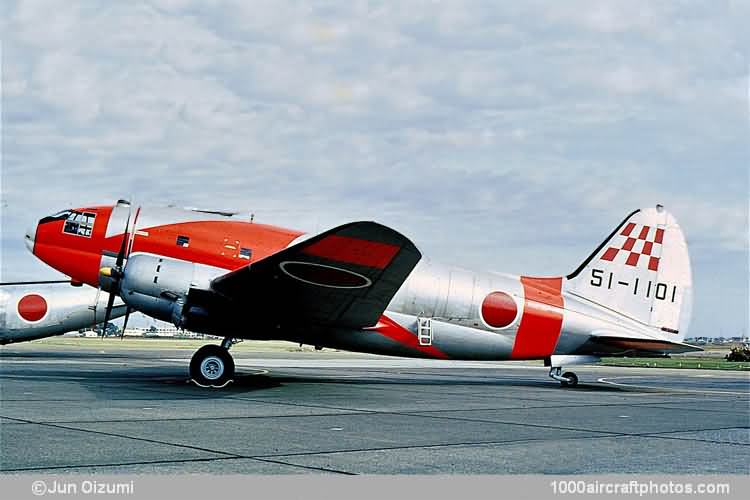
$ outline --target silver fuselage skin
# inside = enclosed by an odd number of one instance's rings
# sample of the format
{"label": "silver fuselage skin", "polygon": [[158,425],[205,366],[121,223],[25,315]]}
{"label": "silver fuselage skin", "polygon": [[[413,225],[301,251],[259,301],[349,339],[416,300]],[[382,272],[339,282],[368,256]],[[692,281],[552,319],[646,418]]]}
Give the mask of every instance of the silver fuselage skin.
{"label": "silver fuselage skin", "polygon": [[[88,327],[103,321],[108,297],[107,293],[88,286],[71,286],[69,282],[53,283],[0,284],[0,344],[5,344],[33,340],[58,335]],[[25,320],[19,312],[19,303],[25,296],[36,295],[43,297],[46,304],[46,311],[43,317],[35,321]],[[115,302],[112,314],[112,319],[125,315],[125,304],[118,298]]]}
{"label": "silver fuselage skin", "polygon": [[[384,314],[416,334],[418,318],[427,317],[432,319],[432,345],[451,359],[472,360],[512,360],[513,347],[524,312],[525,295],[521,277],[503,273],[474,271],[442,264],[423,258],[393,298]],[[552,355],[564,355],[577,352],[596,333],[606,333],[613,336],[637,338],[654,333],[647,326],[585,299],[565,292],[565,277],[563,281],[563,307],[547,306],[563,317],[562,328]],[[433,357],[428,354],[406,348],[368,330],[352,331],[332,331],[321,345],[339,348],[404,356]],[[511,324],[503,328],[492,328],[483,321],[480,309],[484,298],[493,291],[502,291],[514,297],[518,308],[517,316]]]}

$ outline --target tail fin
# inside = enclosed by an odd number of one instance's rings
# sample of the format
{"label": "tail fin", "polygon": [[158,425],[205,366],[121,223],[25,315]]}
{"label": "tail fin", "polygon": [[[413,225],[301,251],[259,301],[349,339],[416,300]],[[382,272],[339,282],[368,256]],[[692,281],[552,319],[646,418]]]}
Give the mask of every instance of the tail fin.
{"label": "tail fin", "polygon": [[675,218],[661,206],[633,211],[609,236],[573,273],[567,276],[566,291],[585,298],[669,334],[672,339],[679,341],[685,338],[689,324],[692,306],[692,277],[687,245],[682,231]]}

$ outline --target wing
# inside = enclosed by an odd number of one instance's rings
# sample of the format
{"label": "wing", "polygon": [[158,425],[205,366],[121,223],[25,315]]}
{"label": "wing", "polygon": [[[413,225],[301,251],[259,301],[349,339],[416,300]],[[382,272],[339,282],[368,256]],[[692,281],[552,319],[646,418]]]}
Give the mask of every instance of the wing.
{"label": "wing", "polygon": [[421,258],[421,253],[409,239],[392,229],[374,222],[353,222],[335,228],[297,244],[252,264],[214,279],[211,286],[212,290],[230,300],[245,313],[266,319],[277,326],[302,326],[314,324],[358,328],[375,325],[395,294]]}

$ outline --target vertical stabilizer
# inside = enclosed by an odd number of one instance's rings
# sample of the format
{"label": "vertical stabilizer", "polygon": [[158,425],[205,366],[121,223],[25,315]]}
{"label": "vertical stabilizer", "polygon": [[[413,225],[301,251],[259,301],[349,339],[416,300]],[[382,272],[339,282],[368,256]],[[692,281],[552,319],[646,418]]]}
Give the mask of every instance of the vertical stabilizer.
{"label": "vertical stabilizer", "polygon": [[639,210],[630,214],[588,258],[568,277],[565,286],[566,291],[585,298],[669,334],[675,342],[684,339],[690,320],[692,305],[692,280],[690,262],[685,237],[675,218],[661,206]]}

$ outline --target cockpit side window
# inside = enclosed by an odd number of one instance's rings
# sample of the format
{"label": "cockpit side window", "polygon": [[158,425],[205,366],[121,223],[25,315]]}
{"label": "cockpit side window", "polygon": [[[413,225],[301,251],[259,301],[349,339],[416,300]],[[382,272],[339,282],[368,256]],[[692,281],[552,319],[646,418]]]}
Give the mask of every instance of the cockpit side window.
{"label": "cockpit side window", "polygon": [[91,237],[96,215],[95,213],[87,212],[70,211],[65,222],[63,229],[64,233],[87,237]]}

